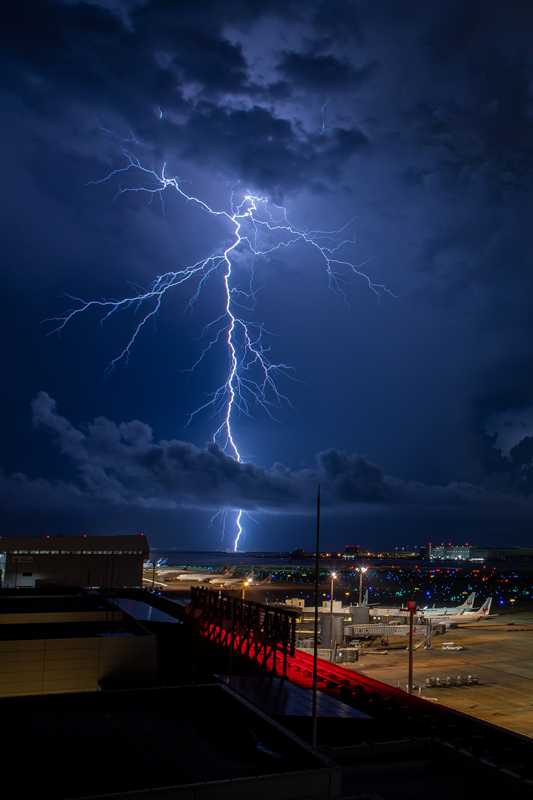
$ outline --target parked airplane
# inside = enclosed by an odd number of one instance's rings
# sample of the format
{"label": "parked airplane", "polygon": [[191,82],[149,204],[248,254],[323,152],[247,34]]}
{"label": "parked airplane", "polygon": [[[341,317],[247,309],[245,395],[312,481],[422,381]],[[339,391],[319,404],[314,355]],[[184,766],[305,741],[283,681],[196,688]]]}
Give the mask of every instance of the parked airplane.
{"label": "parked airplane", "polygon": [[[176,576],[176,580],[181,581],[206,582],[205,583],[210,582],[210,579],[214,577],[212,572],[205,571],[199,572],[190,572],[186,571]],[[228,574],[227,571],[230,567],[230,563],[229,563],[223,567],[224,574]]]}
{"label": "parked airplane", "polygon": [[241,586],[261,586],[268,585],[272,579],[271,574],[261,581],[258,580],[253,571],[249,575],[236,578],[229,578],[225,580],[214,580],[210,582],[225,588],[237,588]]}
{"label": "parked airplane", "polygon": [[[449,608],[445,607],[428,609],[424,608],[417,609],[417,615],[433,619],[445,615],[453,614],[472,613],[474,600],[476,594],[474,591],[462,605],[454,608]],[[377,616],[409,616],[409,611],[399,608],[380,608],[371,608],[370,615]]]}
{"label": "parked airplane", "polygon": [[[233,567],[228,570],[222,574],[216,575],[210,578],[206,579],[206,582],[212,585],[226,584],[229,581],[231,581],[236,567]],[[241,582],[241,578],[233,579],[233,580]]]}
{"label": "parked airplane", "polygon": [[453,608],[449,608],[445,607],[439,608],[432,607],[431,609],[425,608],[420,611],[425,618],[429,617],[440,616],[447,614],[473,613],[474,600],[477,592],[472,592],[465,602],[460,606]]}
{"label": "parked airplane", "polygon": [[489,616],[493,617],[498,615],[489,615],[492,600],[491,596],[477,612],[462,612],[458,614],[446,614],[436,617],[431,617],[431,622],[439,623],[443,623],[447,625],[458,625],[471,624],[480,621],[489,617]]}
{"label": "parked airplane", "polygon": [[[370,603],[368,602],[369,598],[369,591],[370,590],[366,589],[361,605],[361,607],[368,607],[370,608],[374,606],[378,606],[380,604],[378,603]],[[374,611],[371,612],[374,613]]]}
{"label": "parked airplane", "polygon": [[252,571],[246,580],[246,584],[253,586],[262,586],[270,584],[272,580],[272,574],[268,575],[265,579],[261,580],[257,580]]}

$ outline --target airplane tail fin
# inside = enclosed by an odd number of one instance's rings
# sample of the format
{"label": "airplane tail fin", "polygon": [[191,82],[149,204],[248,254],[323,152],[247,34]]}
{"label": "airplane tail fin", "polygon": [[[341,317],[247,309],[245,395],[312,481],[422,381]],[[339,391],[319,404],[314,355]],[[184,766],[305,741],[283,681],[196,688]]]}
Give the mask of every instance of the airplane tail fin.
{"label": "airplane tail fin", "polygon": [[491,607],[492,597],[490,597],[486,600],[481,609],[481,612],[483,616],[487,616],[489,615],[490,607]]}
{"label": "airplane tail fin", "polygon": [[362,606],[368,606],[368,589],[366,589],[365,592],[364,598],[362,602]]}
{"label": "airplane tail fin", "polygon": [[225,572],[229,570],[231,566],[231,562],[229,562],[222,567],[223,572]]}
{"label": "airplane tail fin", "polygon": [[266,579],[264,579],[261,583],[261,585],[266,585],[271,583],[272,579],[272,574],[268,575]]}

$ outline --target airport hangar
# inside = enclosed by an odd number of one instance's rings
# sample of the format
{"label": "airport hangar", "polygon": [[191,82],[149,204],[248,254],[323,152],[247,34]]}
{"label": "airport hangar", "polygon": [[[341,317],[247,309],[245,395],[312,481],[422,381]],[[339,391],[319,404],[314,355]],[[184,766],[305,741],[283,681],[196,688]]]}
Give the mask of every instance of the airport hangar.
{"label": "airport hangar", "polygon": [[59,587],[75,586],[105,589],[142,587],[143,561],[149,557],[149,546],[145,534],[138,535],[96,536],[0,537],[0,586],[5,589]]}

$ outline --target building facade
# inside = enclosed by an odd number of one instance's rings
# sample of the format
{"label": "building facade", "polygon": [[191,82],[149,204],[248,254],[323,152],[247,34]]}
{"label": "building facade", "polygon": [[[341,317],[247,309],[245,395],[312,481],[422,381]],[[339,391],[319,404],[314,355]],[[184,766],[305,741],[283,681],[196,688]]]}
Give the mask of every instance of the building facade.
{"label": "building facade", "polygon": [[125,587],[142,587],[143,560],[149,558],[149,547],[145,534],[117,536],[79,536],[0,538],[0,587],[5,588],[36,588],[50,586],[101,588],[106,589]]}
{"label": "building facade", "polygon": [[471,557],[471,551],[474,549],[469,546],[453,545],[439,545],[441,546],[429,544],[427,547],[422,547],[420,550],[420,555],[422,559],[429,560],[469,560]]}

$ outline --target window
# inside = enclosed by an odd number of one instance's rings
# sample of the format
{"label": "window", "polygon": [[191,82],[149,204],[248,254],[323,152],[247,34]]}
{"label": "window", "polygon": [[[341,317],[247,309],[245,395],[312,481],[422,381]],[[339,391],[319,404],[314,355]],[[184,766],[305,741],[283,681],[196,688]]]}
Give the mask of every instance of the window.
{"label": "window", "polygon": [[32,577],[33,572],[23,572],[22,575],[24,577]]}

